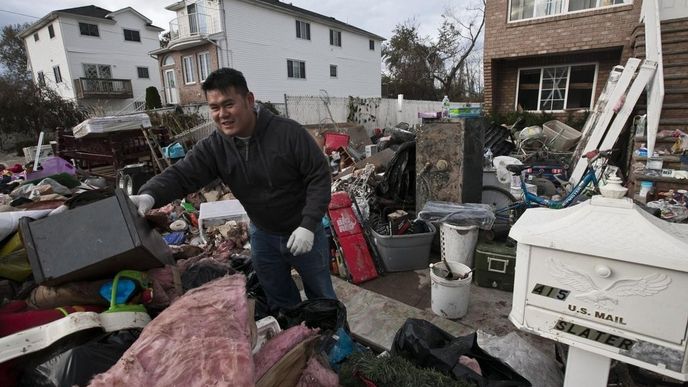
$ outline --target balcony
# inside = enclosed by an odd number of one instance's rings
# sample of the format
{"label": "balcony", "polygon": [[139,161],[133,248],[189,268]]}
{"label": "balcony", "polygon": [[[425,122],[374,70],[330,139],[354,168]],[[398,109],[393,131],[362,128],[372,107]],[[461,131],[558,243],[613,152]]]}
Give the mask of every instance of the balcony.
{"label": "balcony", "polygon": [[76,95],[77,99],[122,99],[133,98],[133,93],[131,80],[123,79],[106,79],[84,78],[79,78],[74,80]]}
{"label": "balcony", "polygon": [[196,13],[191,13],[186,16],[173,19],[170,23],[170,44],[173,44],[175,40],[179,40],[197,37],[202,37],[221,32],[221,28],[219,22],[219,18],[210,14]]}

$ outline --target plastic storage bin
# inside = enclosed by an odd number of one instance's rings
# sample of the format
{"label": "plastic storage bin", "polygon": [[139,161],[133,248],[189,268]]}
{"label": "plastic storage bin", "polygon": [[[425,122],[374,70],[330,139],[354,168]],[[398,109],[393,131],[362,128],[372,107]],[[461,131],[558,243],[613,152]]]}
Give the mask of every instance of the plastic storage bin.
{"label": "plastic storage bin", "polygon": [[547,139],[547,145],[554,150],[563,151],[569,150],[581,139],[581,132],[557,120],[552,120],[543,124],[543,133]]}
{"label": "plastic storage bin", "polygon": [[238,200],[233,199],[231,200],[226,200],[201,203],[198,217],[200,236],[204,243],[207,243],[207,236],[205,231],[207,227],[220,225],[232,220],[239,222],[248,222],[249,218],[245,210]]}
{"label": "plastic storage bin", "polygon": [[374,242],[382,259],[385,270],[389,272],[416,270],[427,268],[429,264],[430,250],[433,239],[437,229],[430,223],[426,222],[430,231],[425,233],[402,235],[384,235],[378,234],[375,230],[371,230],[373,235]]}

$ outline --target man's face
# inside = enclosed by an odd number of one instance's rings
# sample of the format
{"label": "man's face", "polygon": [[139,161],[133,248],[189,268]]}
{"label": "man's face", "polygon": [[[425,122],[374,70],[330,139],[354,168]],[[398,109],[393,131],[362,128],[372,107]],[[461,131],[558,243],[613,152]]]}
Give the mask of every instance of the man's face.
{"label": "man's face", "polygon": [[246,137],[251,136],[255,127],[256,117],[254,111],[254,104],[255,100],[253,95],[250,91],[244,96],[237,92],[233,86],[222,91],[218,90],[209,90],[206,95],[212,118],[221,132],[227,135],[232,136]]}

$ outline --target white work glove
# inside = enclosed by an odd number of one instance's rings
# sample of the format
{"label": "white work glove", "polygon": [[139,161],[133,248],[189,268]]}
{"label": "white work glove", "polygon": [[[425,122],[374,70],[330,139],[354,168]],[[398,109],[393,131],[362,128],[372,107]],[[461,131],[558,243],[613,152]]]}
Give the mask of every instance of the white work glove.
{"label": "white work glove", "polygon": [[147,194],[140,195],[132,195],[128,198],[137,206],[138,212],[141,216],[145,216],[146,213],[154,207],[155,199],[151,195]]}
{"label": "white work glove", "polygon": [[291,235],[287,243],[287,247],[294,256],[303,254],[311,251],[313,244],[314,237],[314,233],[303,227],[298,227]]}

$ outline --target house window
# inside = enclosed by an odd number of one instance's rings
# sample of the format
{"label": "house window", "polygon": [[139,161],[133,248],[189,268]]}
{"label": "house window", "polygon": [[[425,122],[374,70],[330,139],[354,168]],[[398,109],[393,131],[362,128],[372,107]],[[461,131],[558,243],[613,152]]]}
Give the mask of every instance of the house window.
{"label": "house window", "polygon": [[594,8],[629,3],[631,3],[631,0],[568,0],[568,12]]}
{"label": "house window", "polygon": [[523,69],[519,70],[516,107],[521,106],[524,110],[537,111],[558,111],[568,109],[588,109],[592,106],[593,92],[595,88],[596,74],[596,64],[587,64],[585,65],[576,65]]}
{"label": "house window", "polygon": [[137,70],[138,78],[145,79],[151,78],[149,76],[149,71],[148,67],[137,67]]}
{"label": "house window", "polygon": [[194,3],[187,5],[187,12],[189,23],[189,32],[193,35],[198,34],[199,30],[199,23],[198,16],[195,3]]}
{"label": "house window", "polygon": [[94,24],[86,23],[79,22],[79,27],[81,35],[92,36],[99,37],[99,34],[98,25]]}
{"label": "house window", "polygon": [[199,77],[201,82],[205,81],[208,76],[210,72],[210,57],[208,52],[204,52],[199,54],[198,55]]}
{"label": "house window", "polygon": [[34,33],[33,35],[34,41],[39,41],[39,37],[38,33]]}
{"label": "house window", "polygon": [[61,83],[62,82],[62,78],[60,69],[59,65],[57,66],[53,66],[53,70],[56,84],[57,83]]}
{"label": "house window", "polygon": [[55,37],[54,28],[52,24],[48,26],[49,37],[52,38],[54,38]]}
{"label": "house window", "polygon": [[42,87],[46,85],[44,73],[42,71],[38,71],[37,74],[38,81],[38,85]]}
{"label": "house window", "polygon": [[288,78],[298,78],[305,79],[306,77],[305,62],[296,60],[287,60],[288,74]]}
{"label": "house window", "polygon": [[110,65],[96,64],[83,64],[85,78],[98,79],[112,79],[112,71]]}
{"label": "house window", "polygon": [[305,22],[297,20],[296,21],[296,37],[302,39],[309,40],[311,39],[310,30],[310,23]]}
{"label": "house window", "polygon": [[330,29],[330,45],[337,46],[341,47],[341,31],[338,31]]}
{"label": "house window", "polygon": [[164,66],[170,66],[176,64],[172,55],[169,55],[165,57],[162,64]]}
{"label": "house window", "polygon": [[183,62],[183,73],[185,84],[191,84],[195,83],[194,68],[193,56],[186,56],[182,58]]}
{"label": "house window", "polygon": [[566,13],[616,5],[632,3],[632,0],[510,0],[510,21],[514,21],[535,18],[551,16]]}
{"label": "house window", "polygon": [[134,30],[124,29],[124,37],[125,41],[131,41],[140,42],[141,40],[139,31]]}
{"label": "house window", "polygon": [[335,65],[330,65],[330,77],[337,77],[337,66]]}
{"label": "house window", "polygon": [[375,49],[375,41],[371,39],[370,41],[369,39],[369,49],[374,51]]}

